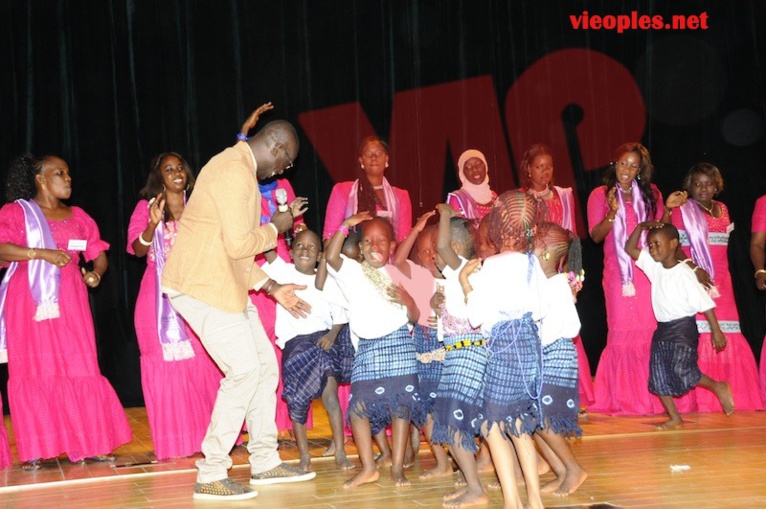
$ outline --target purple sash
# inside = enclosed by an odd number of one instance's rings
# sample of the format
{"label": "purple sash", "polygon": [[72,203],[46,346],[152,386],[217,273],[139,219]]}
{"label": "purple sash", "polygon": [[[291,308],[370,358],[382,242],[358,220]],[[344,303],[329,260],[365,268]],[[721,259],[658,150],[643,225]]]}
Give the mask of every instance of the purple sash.
{"label": "purple sash", "polygon": [[[34,320],[39,321],[60,317],[60,312],[58,304],[61,275],[61,270],[56,266],[36,257],[28,262],[28,271],[29,285],[32,296],[37,305]],[[21,207],[25,215],[25,226],[27,243],[30,248],[57,249],[46,218],[40,208],[34,200],[21,200],[15,200]],[[7,294],[9,282],[18,267],[19,262],[11,262],[0,285],[0,363],[7,363],[7,334],[5,320],[5,311]]]}
{"label": "purple sash", "polygon": [[713,262],[708,243],[708,235],[709,233],[707,221],[699,207],[694,200],[689,199],[685,204],[680,207],[685,230],[686,230],[691,248],[691,254],[694,262],[705,270],[709,275],[711,279],[715,278]]}
{"label": "purple sash", "polygon": [[152,246],[154,251],[156,280],[155,282],[157,325],[158,336],[163,350],[163,360],[168,361],[177,361],[191,358],[195,356],[191,341],[187,333],[185,323],[172,306],[168,297],[162,292],[161,287],[162,272],[166,261],[164,234],[164,222],[160,221],[155,230]]}
{"label": "purple sash", "polygon": [[449,193],[447,200],[449,202],[450,196],[454,196],[457,201],[465,219],[473,220],[474,219],[480,219],[480,215],[475,200],[471,197],[469,193],[462,189]]}
{"label": "purple sash", "polygon": [[[622,287],[622,296],[629,297],[635,296],[636,292],[633,282],[633,261],[626,251],[625,246],[628,234],[627,229],[626,204],[622,191],[617,184],[617,189],[616,193],[618,197],[619,206],[613,227],[614,239],[618,264],[620,271]],[[632,203],[635,214],[639,223],[646,220],[646,207],[638,183],[634,180],[631,186]],[[646,231],[641,236],[641,245],[645,245]]]}

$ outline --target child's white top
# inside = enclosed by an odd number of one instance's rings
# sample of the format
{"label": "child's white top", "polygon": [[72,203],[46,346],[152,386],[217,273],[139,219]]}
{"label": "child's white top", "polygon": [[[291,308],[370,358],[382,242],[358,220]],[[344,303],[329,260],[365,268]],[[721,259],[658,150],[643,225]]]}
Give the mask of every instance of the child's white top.
{"label": "child's white top", "polygon": [[418,323],[427,327],[429,327],[428,318],[435,314],[431,308],[430,302],[435,290],[435,279],[432,273],[428,269],[409,260],[406,260],[410,270],[410,278],[406,276],[393,265],[388,266],[391,271],[391,275],[395,283],[402,285],[412,297],[420,313]]}
{"label": "child's white top", "polygon": [[315,275],[308,275],[297,271],[294,264],[289,264],[278,257],[274,262],[265,264],[261,267],[271,278],[281,284],[290,284],[307,285],[305,290],[296,290],[295,294],[311,306],[311,311],[306,318],[294,318],[282,305],[277,305],[275,326],[276,344],[282,349],[289,340],[297,336],[309,334],[324,330],[328,330],[335,324],[346,322],[340,306],[343,301],[343,296],[334,280],[328,277],[322,292],[315,287]]}
{"label": "child's white top", "polygon": [[693,316],[697,313],[715,308],[715,303],[698,281],[694,271],[685,263],[680,263],[669,269],[664,268],[660,262],[655,262],[647,250],[642,250],[636,262],[637,266],[644,272],[651,283],[651,290],[652,304],[655,316],[658,322],[667,322],[681,318]]}
{"label": "child's white top", "polygon": [[457,270],[453,270],[447,265],[443,268],[442,273],[445,279],[443,283],[445,302],[445,307],[448,313],[452,316],[459,319],[468,319],[468,309],[465,300],[463,291],[459,279],[460,272],[468,260],[459,255],[460,264]]}
{"label": "child's white top", "polygon": [[[479,271],[469,276],[469,282],[473,289],[468,295],[467,311],[469,320],[474,327],[480,326],[484,335],[489,336],[492,328],[496,323],[520,318],[527,312],[531,312],[533,321],[543,317],[542,301],[545,287],[541,284],[546,278],[536,257],[521,253],[508,251],[487,258]],[[531,273],[528,281],[528,273],[531,264]]]}
{"label": "child's white top", "polygon": [[545,303],[547,311],[540,325],[540,331],[541,341],[543,346],[550,344],[562,338],[572,339],[578,335],[581,327],[581,323],[575,305],[575,300],[566,274],[557,274],[547,279],[545,283],[546,288],[545,295]]}
{"label": "child's white top", "polygon": [[[349,326],[352,332],[361,338],[371,339],[388,335],[408,323],[407,310],[405,306],[391,302],[386,295],[382,294],[366,276],[360,263],[341,255],[343,262],[340,270],[336,271],[328,264],[328,272],[335,277],[341,290],[344,294],[349,305],[348,310]],[[380,277],[393,283],[388,270],[388,265],[374,270]]]}

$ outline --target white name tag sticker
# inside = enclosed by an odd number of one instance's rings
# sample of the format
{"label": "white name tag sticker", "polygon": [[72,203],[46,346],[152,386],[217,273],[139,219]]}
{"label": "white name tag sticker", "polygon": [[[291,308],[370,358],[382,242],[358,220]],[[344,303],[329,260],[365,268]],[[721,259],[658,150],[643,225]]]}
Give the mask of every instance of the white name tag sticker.
{"label": "white name tag sticker", "polygon": [[87,247],[87,240],[69,239],[67,250],[72,251],[85,251]]}
{"label": "white name tag sticker", "polygon": [[729,224],[726,229],[726,233],[730,234],[734,229],[735,226],[733,222]]}

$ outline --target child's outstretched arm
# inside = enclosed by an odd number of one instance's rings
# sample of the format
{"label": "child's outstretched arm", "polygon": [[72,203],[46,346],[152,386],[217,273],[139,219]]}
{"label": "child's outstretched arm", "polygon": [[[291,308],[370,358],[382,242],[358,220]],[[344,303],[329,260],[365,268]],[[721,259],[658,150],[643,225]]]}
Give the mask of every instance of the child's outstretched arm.
{"label": "child's outstretched arm", "polygon": [[327,267],[327,263],[324,254],[324,252],[320,252],[317,259],[317,266],[315,278],[315,289],[322,291],[328,275]]}
{"label": "child's outstretched arm", "polygon": [[637,260],[642,250],[642,249],[638,247],[638,241],[643,231],[651,228],[658,224],[657,222],[643,222],[638,224],[626,242],[625,247],[625,251],[630,255],[633,260]]}
{"label": "child's outstretched arm", "polygon": [[436,206],[439,216],[437,251],[447,266],[454,270],[458,269],[460,265],[460,259],[452,247],[450,221],[451,218],[457,215],[454,209],[449,205],[445,203],[441,203]]}
{"label": "child's outstretched arm", "polygon": [[406,276],[410,278],[411,274],[409,265],[406,262],[410,252],[415,243],[418,236],[424,229],[428,220],[435,215],[436,211],[428,211],[420,217],[407,236],[397,248],[393,260],[393,265]]}
{"label": "child's outstretched arm", "polygon": [[720,327],[713,307],[709,310],[703,312],[710,326],[711,332],[711,339],[714,347],[717,352],[724,350],[727,344],[727,341]]}
{"label": "child's outstretched arm", "polygon": [[368,211],[363,211],[347,218],[341,223],[341,225],[331,238],[324,252],[327,263],[337,272],[342,265],[343,261],[340,256],[345,238],[348,234],[349,229],[366,220],[373,219]]}

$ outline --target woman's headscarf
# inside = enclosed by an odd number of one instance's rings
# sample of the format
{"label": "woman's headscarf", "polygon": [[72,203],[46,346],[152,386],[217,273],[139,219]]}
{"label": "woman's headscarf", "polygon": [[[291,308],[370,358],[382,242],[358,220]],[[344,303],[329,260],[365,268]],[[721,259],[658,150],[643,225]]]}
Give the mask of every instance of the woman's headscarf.
{"label": "woman's headscarf", "polygon": [[[486,204],[492,202],[492,192],[489,185],[489,170],[486,159],[483,153],[474,149],[469,149],[462,153],[458,161],[459,177],[462,184],[461,189],[470,195],[477,204]],[[485,178],[482,183],[477,185],[469,182],[464,173],[464,166],[467,161],[474,157],[479,159],[484,163],[486,171]]]}

